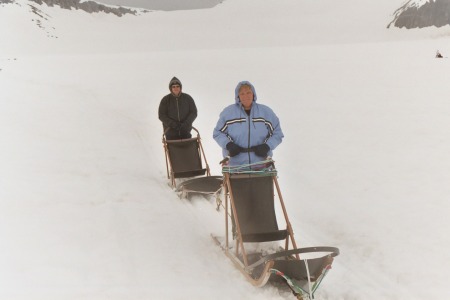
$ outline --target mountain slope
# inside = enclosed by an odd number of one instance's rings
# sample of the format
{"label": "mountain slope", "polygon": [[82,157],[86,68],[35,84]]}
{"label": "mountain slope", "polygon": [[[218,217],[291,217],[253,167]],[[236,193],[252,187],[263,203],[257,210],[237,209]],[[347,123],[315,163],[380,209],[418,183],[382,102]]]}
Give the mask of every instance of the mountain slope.
{"label": "mountain slope", "polygon": [[[47,19],[40,22],[46,30],[41,30],[41,34],[31,34],[35,29],[30,27],[37,18],[34,14],[27,14],[30,1],[16,0],[16,5],[7,5],[0,11],[5,17],[0,18],[0,23],[5,26],[2,30],[7,38],[0,42],[4,53],[23,53],[30,49],[34,53],[91,53],[102,53],[164,51],[181,48],[187,50],[216,49],[232,49],[283,46],[318,45],[358,43],[417,39],[431,36],[436,33],[425,31],[413,31],[406,33],[399,30],[388,30],[384,27],[391,19],[390,13],[398,7],[398,3],[385,0],[381,2],[345,0],[339,7],[329,1],[304,5],[293,0],[284,0],[280,5],[273,1],[267,1],[263,7],[254,0],[246,0],[237,5],[235,0],[226,1],[213,9],[193,11],[153,12],[137,16],[127,14],[120,18],[110,14],[89,14],[80,10],[71,10],[64,14],[58,6],[37,5],[37,7]],[[7,30],[8,15],[17,14],[17,30],[30,30],[30,37]],[[238,18],[241,11],[249,11],[253,14]],[[48,41],[48,36],[57,36],[58,40]],[[138,48],[134,45],[136,40],[142,41]],[[265,15],[268,11],[273,11],[268,19]],[[95,30],[79,30],[86,27]],[[351,13],[347,7],[352,7]]]}
{"label": "mountain slope", "polygon": [[388,26],[394,25],[395,27],[411,29],[412,28],[421,28],[433,26],[438,27],[442,27],[450,24],[450,0],[437,0],[433,1],[423,0],[410,0],[394,12],[394,19]]}

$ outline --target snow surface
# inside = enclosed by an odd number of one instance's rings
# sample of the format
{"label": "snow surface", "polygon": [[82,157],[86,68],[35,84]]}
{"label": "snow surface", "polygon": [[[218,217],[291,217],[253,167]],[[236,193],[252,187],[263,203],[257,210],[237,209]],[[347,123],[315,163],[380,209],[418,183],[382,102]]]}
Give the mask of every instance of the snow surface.
{"label": "snow surface", "polygon": [[450,257],[450,185],[449,59],[434,59],[437,48],[445,57],[450,50],[449,27],[420,30],[385,29],[395,11],[403,1],[333,0],[312,1],[278,0],[228,0],[212,9],[153,13],[120,17],[43,6],[39,8],[48,15],[39,28],[31,19],[37,19],[24,0],[16,4],[0,5],[0,242],[0,299],[293,299],[291,293],[269,286],[254,289],[211,241],[210,233],[223,234],[223,214],[216,212],[213,201],[196,196],[191,201],[181,200],[168,186],[157,109],[172,76],[180,77],[184,90],[195,98],[200,114],[194,125],[200,130],[212,173],[219,175],[220,150],[212,138],[212,130],[222,109],[233,101],[234,86],[243,79],[254,83],[260,102],[271,106],[280,117],[285,139],[273,155],[279,171],[279,182],[299,246],[338,246],[341,252],[316,295],[318,299],[449,299]]}

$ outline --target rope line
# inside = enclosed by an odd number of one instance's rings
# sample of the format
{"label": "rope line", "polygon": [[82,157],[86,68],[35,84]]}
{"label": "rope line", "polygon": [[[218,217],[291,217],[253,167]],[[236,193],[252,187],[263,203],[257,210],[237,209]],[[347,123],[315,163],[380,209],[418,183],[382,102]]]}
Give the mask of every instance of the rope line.
{"label": "rope line", "polygon": [[271,158],[253,163],[240,165],[236,166],[228,166],[226,165],[222,166],[222,173],[235,174],[247,174],[265,176],[272,176],[277,174],[277,171],[274,165],[274,162]]}

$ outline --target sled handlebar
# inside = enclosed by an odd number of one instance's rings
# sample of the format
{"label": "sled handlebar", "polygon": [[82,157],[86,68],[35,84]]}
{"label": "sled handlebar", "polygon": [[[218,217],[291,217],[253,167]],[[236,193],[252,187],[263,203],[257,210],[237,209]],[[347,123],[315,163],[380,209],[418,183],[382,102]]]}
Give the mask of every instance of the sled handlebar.
{"label": "sled handlebar", "polygon": [[[166,134],[171,128],[172,127],[167,127],[163,132],[163,141],[164,139]],[[200,137],[200,133],[199,132],[195,127],[191,126],[191,129],[195,131],[197,133],[197,137]]]}

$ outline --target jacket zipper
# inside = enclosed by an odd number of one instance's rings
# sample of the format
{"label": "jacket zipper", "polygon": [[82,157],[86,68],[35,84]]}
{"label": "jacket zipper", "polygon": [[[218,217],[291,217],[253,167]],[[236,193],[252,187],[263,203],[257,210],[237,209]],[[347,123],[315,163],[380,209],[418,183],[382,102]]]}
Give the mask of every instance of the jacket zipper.
{"label": "jacket zipper", "polygon": [[177,96],[176,100],[177,108],[178,121],[181,122],[180,118],[179,107],[179,101],[177,100],[179,100]]}
{"label": "jacket zipper", "polygon": [[[177,113],[178,118],[178,122],[181,122],[180,118],[179,105],[179,99],[180,98],[176,97]],[[178,134],[181,134],[181,130],[182,129],[178,130]]]}
{"label": "jacket zipper", "polygon": [[[250,112],[248,116],[248,148],[247,146],[248,150],[250,147],[250,133],[251,125],[250,127],[251,119],[251,109]],[[248,154],[248,159],[250,164],[251,162],[251,158],[250,154],[251,154],[249,150]]]}

